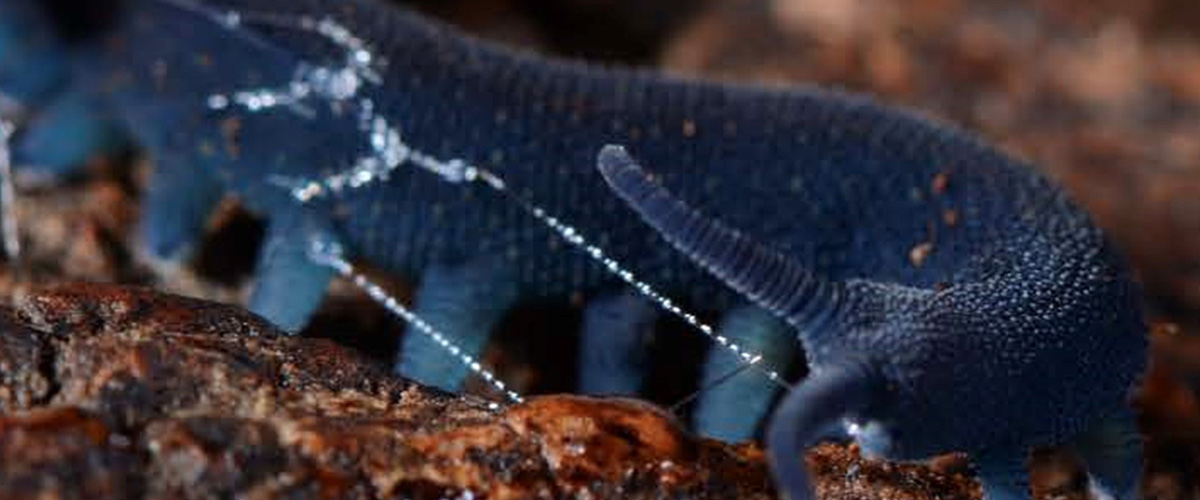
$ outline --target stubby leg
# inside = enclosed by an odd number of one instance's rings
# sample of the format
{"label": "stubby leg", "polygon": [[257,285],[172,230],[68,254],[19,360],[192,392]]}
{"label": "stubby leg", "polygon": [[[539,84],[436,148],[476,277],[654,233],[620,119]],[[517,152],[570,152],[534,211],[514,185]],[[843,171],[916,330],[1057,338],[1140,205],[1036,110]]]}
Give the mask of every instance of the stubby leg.
{"label": "stubby leg", "polygon": [[1100,420],[1074,441],[1073,446],[1076,451],[1087,467],[1091,487],[1096,498],[1101,499],[1126,500],[1140,498],[1140,489],[1143,470],[1143,439],[1138,429],[1135,417],[1131,410],[1123,409],[1118,413]]}
{"label": "stubby leg", "polygon": [[126,143],[116,121],[109,116],[94,97],[79,91],[69,91],[55,99],[30,117],[23,127],[14,148],[14,161],[25,168],[30,173],[50,178],[59,177],[72,173],[88,159],[94,156],[113,152]]}
{"label": "stubby leg", "polygon": [[579,391],[586,394],[627,395],[637,394],[641,388],[650,365],[650,349],[653,339],[657,310],[644,299],[629,292],[596,299],[590,303],[585,311],[579,353]]}
{"label": "stubby leg", "polygon": [[[741,371],[728,380],[718,382],[719,378],[734,372],[745,362],[724,348],[714,347],[710,352],[705,366],[702,387],[715,383],[719,384],[705,391],[699,399],[694,414],[695,429],[701,434],[731,442],[744,441],[752,438],[760,420],[767,414],[778,390],[777,386],[760,373],[752,369]],[[798,344],[791,329],[781,320],[761,308],[748,305],[734,309],[725,315],[718,329],[719,333],[748,350],[764,355],[761,363],[778,370],[784,370],[799,353]]]}
{"label": "stubby leg", "polygon": [[[465,353],[478,358],[494,328],[517,299],[517,289],[511,272],[503,265],[489,259],[454,267],[434,266],[425,272],[417,294],[414,312],[455,342]],[[396,369],[401,375],[451,391],[458,390],[471,371],[460,360],[452,358],[444,349],[423,335],[411,333],[404,337]]]}
{"label": "stubby leg", "polygon": [[60,90],[67,77],[67,55],[58,38],[54,27],[41,10],[41,2],[37,0],[5,0],[0,3],[0,94],[23,105],[27,105],[45,99],[48,95]]}
{"label": "stubby leg", "polygon": [[1028,467],[1028,450],[1024,449],[1017,450],[998,450],[976,457],[980,480],[982,487],[984,500],[1027,500],[1031,498]]}
{"label": "stubby leg", "polygon": [[305,212],[297,209],[293,211],[281,210],[282,214],[272,218],[269,222],[266,240],[260,254],[256,272],[256,283],[249,302],[249,309],[271,321],[281,328],[293,333],[302,328],[321,303],[334,272],[326,266],[313,261],[308,251],[315,236],[326,229],[305,217]]}
{"label": "stubby leg", "polygon": [[0,3],[0,114],[21,116],[22,127],[12,146],[14,163],[24,168],[22,174],[55,177],[69,173],[92,155],[110,151],[123,143],[114,120],[103,112],[95,97],[73,87],[68,52],[59,39],[58,31],[43,11],[43,2],[35,0],[5,0]]}
{"label": "stubby leg", "polygon": [[200,165],[172,155],[156,156],[156,163],[144,196],[143,209],[139,230],[143,241],[151,255],[157,258],[171,260],[186,258],[196,246],[204,231],[208,218],[222,196],[222,187],[208,166]]}

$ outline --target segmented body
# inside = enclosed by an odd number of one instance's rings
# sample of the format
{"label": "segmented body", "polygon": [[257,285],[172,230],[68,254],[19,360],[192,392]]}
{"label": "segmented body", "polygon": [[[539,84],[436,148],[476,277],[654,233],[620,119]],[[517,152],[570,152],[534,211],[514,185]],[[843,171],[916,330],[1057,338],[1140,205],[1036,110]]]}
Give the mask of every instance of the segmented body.
{"label": "segmented body", "polygon": [[[969,140],[952,131],[927,127],[917,118],[878,107],[866,99],[811,89],[768,90],[722,85],[567,63],[553,63],[472,39],[402,11],[370,9],[375,3],[291,2],[266,8],[254,2],[211,3],[224,9],[318,18],[332,16],[378,48],[376,54],[388,61],[383,86],[367,89],[381,115],[394,117],[408,144],[442,158],[460,158],[496,171],[514,189],[570,223],[650,281],[721,306],[730,298],[716,282],[693,270],[605,190],[594,168],[596,150],[608,143],[622,143],[638,153],[672,189],[735,226],[815,265],[834,278],[866,277],[922,286],[951,282],[985,243],[989,246],[1028,208],[1061,195],[1030,169],[997,166],[984,146],[958,147]],[[134,15],[134,30],[111,64],[85,74],[112,83],[133,120],[189,153],[221,175],[260,212],[298,209],[270,178],[329,176],[347,167],[364,149],[355,112],[306,120],[289,113],[208,112],[201,107],[210,95],[286,83],[300,61],[269,50],[257,51],[207,22],[180,24],[170,5],[143,2],[147,12]],[[497,256],[518,266],[523,296],[561,296],[612,279],[584,257],[561,251],[564,243],[506,199],[448,183],[417,168],[400,168],[387,181],[349,190],[332,200],[330,212],[358,254],[414,276],[433,263],[459,262],[480,256]],[[309,37],[292,49],[310,61],[336,61],[343,54],[330,44]],[[937,248],[920,266],[912,264],[910,249],[928,241]],[[945,210],[958,210],[962,223],[938,232]],[[954,177],[948,188],[934,192],[934,180],[945,173]],[[188,43],[137,43],[176,36]],[[177,120],[170,131],[162,131],[165,115]],[[1026,224],[1038,224],[1038,212],[1029,211]]]}
{"label": "segmented body", "polygon": [[[623,144],[653,171],[659,183],[694,207],[831,281],[882,290],[877,297],[840,306],[856,313],[816,322],[824,311],[798,311],[815,367],[855,352],[897,385],[875,403],[888,416],[862,422],[882,454],[909,459],[960,447],[976,451],[1058,442],[1087,430],[1096,415],[1110,414],[1143,364],[1139,297],[1122,262],[1084,213],[1036,171],[953,129],[858,97],[807,88],[769,89],[699,82],[648,73],[550,61],[473,39],[412,14],[368,0],[208,1],[198,4],[151,0],[132,0],[97,42],[76,48],[71,83],[109,108],[159,157],[158,198],[151,194],[146,231],[152,246],[168,254],[184,243],[221,191],[231,192],[272,221],[258,310],[294,327],[313,309],[330,274],[303,260],[305,233],[335,238],[355,256],[432,283],[470,283],[470,293],[434,287],[456,297],[429,306],[434,314],[480,301],[488,318],[512,300],[598,294],[621,287],[610,271],[567,245],[510,197],[462,185],[413,166],[412,153],[444,166],[473,165],[502,177],[506,189],[564,222],[649,283],[706,309],[722,311],[750,303],[699,268],[636,217],[595,170],[596,153],[604,144]],[[260,100],[290,95],[274,90],[313,80],[314,70],[346,68],[362,55],[363,65],[341,95],[309,94],[287,105]],[[371,142],[379,131],[399,133],[407,159],[354,183],[338,177],[360,160],[395,151]],[[326,20],[328,29],[347,27],[354,38],[314,35]],[[764,341],[782,359],[792,355],[785,342]],[[475,280],[450,279],[457,268],[470,270]],[[980,392],[995,388],[997,398],[980,398]]]}

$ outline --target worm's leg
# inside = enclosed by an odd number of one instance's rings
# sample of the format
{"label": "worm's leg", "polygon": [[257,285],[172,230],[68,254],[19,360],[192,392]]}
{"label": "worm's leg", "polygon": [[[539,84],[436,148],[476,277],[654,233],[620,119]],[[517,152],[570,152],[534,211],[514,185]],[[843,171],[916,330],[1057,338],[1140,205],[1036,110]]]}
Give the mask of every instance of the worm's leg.
{"label": "worm's leg", "polygon": [[14,149],[14,162],[25,168],[26,172],[40,177],[55,178],[73,173],[91,157],[114,152],[127,143],[117,123],[98,102],[97,98],[85,92],[71,90],[47,103],[45,107],[36,111],[23,126]]}
{"label": "worm's leg", "polygon": [[645,299],[632,293],[621,293],[598,298],[589,303],[584,315],[579,354],[579,391],[586,394],[635,395],[642,389],[643,383],[650,366],[650,351],[652,347],[657,310]]}
{"label": "worm's leg", "polygon": [[[414,313],[441,331],[460,346],[464,352],[478,359],[493,330],[517,299],[515,279],[507,266],[492,259],[484,259],[457,266],[433,266],[424,273],[417,295]],[[470,374],[469,368],[446,352],[444,348],[422,335],[405,335],[396,368],[401,375],[451,391],[458,390],[463,382]]]}
{"label": "worm's leg", "polygon": [[982,487],[984,500],[1027,500],[1031,498],[1028,467],[1027,461],[1028,453],[1026,449],[1017,450],[999,450],[985,454],[976,458],[979,471],[979,477]]}
{"label": "worm's leg", "polygon": [[1100,420],[1073,442],[1074,448],[1087,467],[1092,489],[1096,498],[1101,499],[1130,500],[1140,498],[1140,483],[1143,471],[1143,439],[1138,429],[1134,412],[1128,409],[1122,409],[1119,413]]}
{"label": "worm's leg", "polygon": [[335,270],[313,260],[308,251],[317,233],[328,231],[307,217],[305,211],[298,210],[292,211],[281,210],[279,215],[270,219],[265,243],[262,248],[256,272],[256,283],[249,302],[249,309],[290,332],[296,332],[305,325],[312,314],[319,307]]}
{"label": "worm's leg", "polygon": [[142,239],[150,253],[157,258],[171,260],[187,258],[196,247],[211,213],[223,195],[222,187],[210,168],[191,161],[183,155],[167,154],[156,156],[154,168],[144,195],[140,231]]}
{"label": "worm's leg", "polygon": [[69,76],[67,54],[58,37],[54,26],[41,10],[41,2],[34,0],[5,0],[0,3],[0,94],[20,105],[35,106],[63,88]]}
{"label": "worm's leg", "polygon": [[[703,387],[716,383],[711,389],[706,389],[699,399],[693,416],[697,432],[714,438],[735,442],[751,439],[763,417],[767,414],[779,388],[759,372],[752,370],[738,371],[746,361],[723,349],[711,349],[704,368]],[[746,305],[734,309],[725,314],[717,332],[753,352],[762,353],[766,365],[782,369],[790,364],[799,352],[797,340],[792,329],[776,316],[756,306]],[[728,380],[717,383],[717,379],[735,372]]]}
{"label": "worm's leg", "polygon": [[43,12],[41,2],[30,0],[4,0],[0,5],[0,114],[17,115],[22,126],[13,143],[13,162],[23,168],[22,175],[54,178],[71,173],[92,155],[110,151],[123,144],[114,121],[109,118],[98,105],[95,96],[81,90],[74,84],[70,66],[70,54],[58,38],[58,31]]}

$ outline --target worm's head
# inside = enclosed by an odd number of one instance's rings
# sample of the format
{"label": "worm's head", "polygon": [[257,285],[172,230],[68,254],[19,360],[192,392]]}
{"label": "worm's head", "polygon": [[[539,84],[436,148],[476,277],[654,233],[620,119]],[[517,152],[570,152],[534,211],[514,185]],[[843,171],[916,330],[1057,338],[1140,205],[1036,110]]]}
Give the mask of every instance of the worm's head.
{"label": "worm's head", "polygon": [[795,455],[834,426],[844,425],[868,454],[900,459],[916,459],[950,451],[980,452],[1000,443],[1029,445],[1060,442],[1082,431],[1093,417],[1122,407],[1131,382],[1143,365],[1144,346],[1136,288],[1091,225],[1070,211],[1055,213],[1047,231],[1013,230],[1013,241],[984,247],[986,261],[961,282],[940,291],[866,280],[833,281],[796,260],[696,212],[649,177],[622,148],[611,146],[600,152],[598,167],[612,189],[681,252],[747,298],[789,322],[803,339],[813,373],[789,394],[774,415],[768,437],[777,477],[789,491],[806,491],[808,479],[792,476]]}

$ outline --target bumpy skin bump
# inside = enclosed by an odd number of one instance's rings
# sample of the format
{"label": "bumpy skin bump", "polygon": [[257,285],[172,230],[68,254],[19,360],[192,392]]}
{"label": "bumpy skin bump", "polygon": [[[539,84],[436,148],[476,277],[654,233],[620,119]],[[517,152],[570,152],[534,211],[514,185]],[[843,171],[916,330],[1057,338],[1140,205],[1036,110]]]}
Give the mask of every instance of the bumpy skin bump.
{"label": "bumpy skin bump", "polygon": [[[1138,292],[1109,243],[1063,193],[1033,170],[959,132],[863,98],[807,88],[767,89],[696,82],[652,74],[549,61],[479,41],[374,0],[128,0],[106,38],[65,56],[71,87],[105,103],[157,158],[198,170],[267,218],[301,219],[294,225],[338,240],[358,257],[413,278],[436,266],[451,269],[485,258],[505,260],[512,279],[474,283],[482,291],[514,285],[522,299],[591,294],[615,282],[609,273],[578,252],[565,251],[563,242],[506,198],[486,189],[452,184],[408,164],[380,181],[302,206],[279,187],[278,178],[317,178],[342,170],[367,150],[357,115],[313,100],[307,118],[288,111],[211,110],[205,105],[213,94],[286,85],[301,66],[345,61],[346,51],[312,34],[248,24],[230,30],[202,12],[260,12],[286,19],[328,19],[350,28],[384,64],[381,85],[365,85],[358,93],[401,128],[407,144],[437,158],[460,158],[500,174],[511,190],[565,220],[647,281],[699,307],[725,312],[756,299],[798,328],[817,372],[797,393],[838,404],[829,411],[806,409],[789,395],[786,416],[817,421],[852,410],[875,416],[859,428],[866,449],[898,458],[915,458],[946,449],[1016,448],[1075,436],[1118,407],[1143,361],[1144,339]],[[654,169],[658,183],[699,211],[740,230],[745,241],[777,251],[762,267],[738,271],[745,287],[777,268],[767,289],[741,296],[693,264],[635,217],[593,168],[596,150],[608,143],[623,143]],[[297,289],[256,294],[256,308],[282,324],[300,325],[313,308],[325,280],[285,252],[278,265],[260,265]],[[186,238],[152,221],[146,229],[165,254],[186,243]],[[207,201],[154,200],[147,210],[202,210]],[[851,398],[829,396],[833,388],[881,386]],[[709,256],[710,265],[727,265],[736,252]],[[775,457],[797,457],[797,446],[775,447]],[[0,10],[33,2],[1,0]],[[151,221],[195,220],[184,214]],[[870,374],[868,385],[846,374]],[[780,476],[798,478],[798,466]]]}

